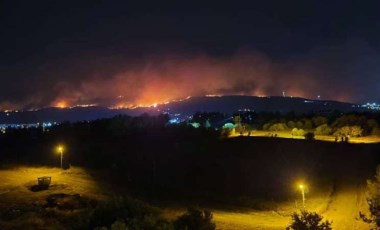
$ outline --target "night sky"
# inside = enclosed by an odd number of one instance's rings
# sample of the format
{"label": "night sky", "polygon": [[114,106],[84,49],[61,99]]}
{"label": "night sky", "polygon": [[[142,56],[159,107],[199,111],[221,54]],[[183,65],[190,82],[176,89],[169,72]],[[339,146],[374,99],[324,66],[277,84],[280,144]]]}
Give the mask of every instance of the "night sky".
{"label": "night sky", "polygon": [[319,95],[324,99],[354,102],[380,101],[380,4],[375,1],[314,1],[310,0],[294,1],[254,1],[226,4],[222,2],[193,4],[188,1],[166,4],[159,1],[96,1],[32,1],[2,0],[0,4],[0,44],[0,109],[31,108],[50,106],[66,106],[80,104],[94,104],[107,106],[122,105],[147,105],[185,97],[211,94],[226,95],[234,94],[245,95],[281,95],[283,90],[290,96],[300,96],[315,99]]}

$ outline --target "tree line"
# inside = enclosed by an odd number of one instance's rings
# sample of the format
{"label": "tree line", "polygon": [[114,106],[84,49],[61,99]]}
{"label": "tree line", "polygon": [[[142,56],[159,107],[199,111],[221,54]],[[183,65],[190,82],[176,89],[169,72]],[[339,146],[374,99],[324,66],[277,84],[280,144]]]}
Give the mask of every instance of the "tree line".
{"label": "tree line", "polygon": [[323,135],[346,136],[357,137],[361,136],[376,135],[380,135],[380,131],[379,122],[377,118],[370,115],[358,114],[344,114],[340,116],[333,119],[323,116],[304,117],[289,119],[283,118],[270,120],[270,121],[265,123],[260,127],[262,130],[275,131],[280,131],[291,130],[292,134],[296,136],[303,136],[305,131],[313,131],[315,135]]}

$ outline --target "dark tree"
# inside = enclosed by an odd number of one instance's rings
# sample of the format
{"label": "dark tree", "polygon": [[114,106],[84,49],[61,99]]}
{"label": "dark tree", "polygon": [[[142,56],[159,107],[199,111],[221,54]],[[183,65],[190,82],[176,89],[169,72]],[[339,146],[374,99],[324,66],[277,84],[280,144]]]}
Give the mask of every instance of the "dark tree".
{"label": "dark tree", "polygon": [[315,137],[314,133],[310,132],[309,132],[304,135],[306,140],[314,140],[315,138]]}
{"label": "dark tree", "polygon": [[371,229],[380,229],[380,165],[379,165],[376,170],[376,174],[374,178],[375,179],[368,180],[367,183],[367,195],[368,193],[367,201],[369,209],[369,217],[364,214],[361,212],[359,213],[359,217],[365,222],[371,225]]}
{"label": "dark tree", "polygon": [[202,210],[194,208],[189,208],[187,212],[183,215],[178,218],[174,223],[174,229],[177,230],[213,230],[215,229],[215,225],[212,221],[213,216],[211,212],[207,210]]}
{"label": "dark tree", "polygon": [[327,220],[323,222],[322,223],[323,218],[322,216],[315,212],[309,212],[305,210],[304,210],[299,213],[293,213],[291,217],[292,217],[292,223],[287,228],[287,230],[332,230],[331,225],[333,223]]}

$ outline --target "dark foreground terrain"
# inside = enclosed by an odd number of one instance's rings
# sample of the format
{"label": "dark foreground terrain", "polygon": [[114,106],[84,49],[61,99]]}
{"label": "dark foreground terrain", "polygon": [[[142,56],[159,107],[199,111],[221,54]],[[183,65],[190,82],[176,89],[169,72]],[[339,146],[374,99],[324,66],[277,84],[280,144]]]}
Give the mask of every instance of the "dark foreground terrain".
{"label": "dark foreground terrain", "polygon": [[[300,193],[296,186],[300,181],[308,185],[307,208],[320,212],[332,220],[334,229],[350,229],[354,226],[363,226],[356,218],[359,212],[366,208],[364,191],[366,180],[374,175],[376,167],[380,161],[380,144],[354,144],[272,138],[248,137],[240,137],[223,139],[216,131],[181,127],[167,127],[154,124],[144,128],[120,129],[111,127],[121,127],[118,123],[105,124],[100,121],[90,126],[84,123],[76,126],[62,126],[47,133],[24,134],[15,132],[1,139],[0,151],[3,168],[0,173],[2,180],[0,186],[0,200],[1,206],[0,229],[41,229],[85,229],[103,226],[110,226],[125,209],[129,210],[129,219],[143,224],[146,216],[156,216],[150,222],[152,226],[163,220],[168,225],[189,206],[197,206],[212,209],[217,228],[228,229],[251,229],[255,227],[267,229],[283,229],[290,220],[290,214],[300,208]],[[72,165],[71,169],[64,171],[52,168],[59,165],[59,157],[52,151],[57,143],[65,143],[64,166]],[[36,191],[31,190],[38,176],[52,176],[52,184],[48,190]],[[133,201],[132,207],[142,207],[138,219],[133,213],[129,199],[136,199],[144,201]],[[104,204],[110,206],[108,210],[113,215],[104,215]],[[122,197],[129,201],[116,201]],[[115,207],[115,202],[124,204]],[[20,168],[20,164],[29,166]],[[41,168],[32,165],[45,166]]]}

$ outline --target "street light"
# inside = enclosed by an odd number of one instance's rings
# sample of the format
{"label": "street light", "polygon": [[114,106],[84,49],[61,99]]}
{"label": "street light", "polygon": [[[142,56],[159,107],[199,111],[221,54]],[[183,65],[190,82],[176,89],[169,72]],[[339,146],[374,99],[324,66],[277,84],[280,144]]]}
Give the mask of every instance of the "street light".
{"label": "street light", "polygon": [[305,185],[301,184],[300,183],[299,187],[301,191],[303,206],[304,209],[305,207],[305,199],[306,201],[305,196]]}
{"label": "street light", "polygon": [[58,145],[57,147],[57,151],[59,155],[60,153],[60,164],[62,170],[63,167],[63,155],[64,147],[62,145]]}

